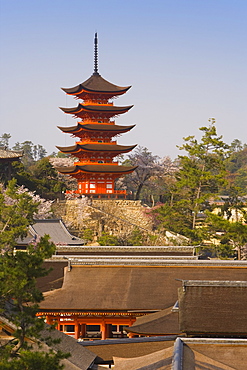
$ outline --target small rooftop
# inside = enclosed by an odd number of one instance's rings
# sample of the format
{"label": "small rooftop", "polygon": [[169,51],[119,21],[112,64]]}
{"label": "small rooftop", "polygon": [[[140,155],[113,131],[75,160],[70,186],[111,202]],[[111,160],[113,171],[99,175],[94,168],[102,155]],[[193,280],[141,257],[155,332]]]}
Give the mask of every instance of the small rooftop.
{"label": "small rooftop", "polygon": [[38,238],[42,237],[46,234],[50,235],[50,240],[57,245],[71,246],[78,245],[76,246],[83,245],[85,242],[81,239],[75,236],[71,235],[61,219],[44,219],[42,220],[35,220],[34,224],[29,226],[28,234],[27,237],[22,240],[18,240],[18,245],[25,245],[29,243],[33,240],[37,240]]}
{"label": "small rooftop", "polygon": [[2,147],[0,147],[0,161],[3,160],[17,160],[21,157],[23,156],[23,151],[14,151],[6,149]]}

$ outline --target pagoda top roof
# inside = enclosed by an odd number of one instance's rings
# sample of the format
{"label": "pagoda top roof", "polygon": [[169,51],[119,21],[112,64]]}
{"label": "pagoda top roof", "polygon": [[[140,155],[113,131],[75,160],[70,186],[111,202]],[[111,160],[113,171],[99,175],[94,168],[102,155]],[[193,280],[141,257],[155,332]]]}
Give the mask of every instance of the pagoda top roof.
{"label": "pagoda top roof", "polygon": [[66,113],[75,114],[79,113],[83,111],[90,112],[101,112],[118,114],[123,113],[127,111],[133,107],[133,105],[129,106],[120,106],[122,107],[111,105],[105,105],[101,104],[97,105],[84,105],[79,103],[77,107],[68,108],[64,108],[60,107],[60,109]]}
{"label": "pagoda top roof", "polygon": [[82,93],[82,92],[95,93],[99,93],[115,95],[119,95],[124,93],[129,90],[132,86],[122,87],[118,86],[104,79],[99,73],[96,72],[92,74],[90,78],[83,82],[78,85],[71,88],[63,88],[61,89],[70,95],[78,95]]}
{"label": "pagoda top roof", "polygon": [[58,126],[59,129],[64,132],[72,133],[76,131],[82,130],[91,131],[111,131],[122,132],[131,130],[135,125],[128,126],[124,126],[112,124],[84,124],[78,123],[77,125],[68,127],[64,127]]}
{"label": "pagoda top roof", "polygon": [[96,173],[129,173],[134,171],[137,167],[138,166],[127,166],[115,165],[105,164],[95,165],[92,164],[88,165],[78,165],[67,167],[56,167],[56,170],[61,173],[66,174],[74,174],[79,172]]}
{"label": "pagoda top roof", "polygon": [[81,151],[90,151],[119,152],[126,152],[130,151],[136,147],[136,145],[129,146],[125,146],[116,144],[96,143],[96,144],[91,143],[89,144],[76,144],[72,146],[64,147],[56,146],[58,150],[62,152],[69,153],[75,153]]}

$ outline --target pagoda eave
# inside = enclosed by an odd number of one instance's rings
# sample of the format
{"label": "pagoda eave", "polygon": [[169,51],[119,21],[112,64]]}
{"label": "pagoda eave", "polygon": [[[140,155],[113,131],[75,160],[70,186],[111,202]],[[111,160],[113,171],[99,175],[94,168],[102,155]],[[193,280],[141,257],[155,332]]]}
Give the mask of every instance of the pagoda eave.
{"label": "pagoda eave", "polygon": [[137,145],[128,146],[108,144],[83,144],[85,145],[80,144],[76,144],[76,145],[65,147],[56,146],[58,150],[64,153],[68,153],[73,154],[81,152],[81,151],[86,152],[100,152],[104,153],[113,152],[121,153],[128,152],[135,148]]}
{"label": "pagoda eave", "polygon": [[75,92],[68,92],[69,89],[66,89],[62,88],[62,90],[66,92],[67,96],[68,95],[74,96],[76,99],[80,99],[84,100],[85,99],[96,98],[100,97],[104,99],[111,99],[118,96],[123,94],[129,90],[131,86],[126,89],[125,90],[109,92],[110,91],[96,91],[83,88],[81,88],[75,89]]}
{"label": "pagoda eave", "polygon": [[77,114],[83,112],[98,113],[102,113],[109,114],[107,113],[118,114],[125,113],[133,107],[133,105],[120,107],[111,105],[84,105],[79,103],[77,107],[67,108],[60,107],[61,110],[66,113],[73,114]]}
{"label": "pagoda eave", "polygon": [[120,95],[126,93],[131,87],[132,86],[128,86],[124,87],[118,86],[106,80],[98,73],[93,73],[87,80],[71,88],[62,88],[63,91],[67,94],[72,95],[76,95],[84,93],[97,94],[104,94],[113,96],[116,95]]}
{"label": "pagoda eave", "polygon": [[132,172],[138,167],[136,166],[121,166],[115,165],[102,164],[98,165],[81,165],[83,166],[78,165],[69,167],[56,167],[56,170],[62,174],[77,175],[81,173],[92,173],[113,174],[119,175],[123,174],[127,174]]}
{"label": "pagoda eave", "polygon": [[62,132],[69,133],[76,135],[80,132],[88,131],[89,132],[103,132],[105,131],[110,133],[111,134],[116,134],[130,131],[132,129],[136,126],[135,125],[127,126],[114,125],[106,124],[81,124],[79,123],[75,126],[65,127],[57,126]]}

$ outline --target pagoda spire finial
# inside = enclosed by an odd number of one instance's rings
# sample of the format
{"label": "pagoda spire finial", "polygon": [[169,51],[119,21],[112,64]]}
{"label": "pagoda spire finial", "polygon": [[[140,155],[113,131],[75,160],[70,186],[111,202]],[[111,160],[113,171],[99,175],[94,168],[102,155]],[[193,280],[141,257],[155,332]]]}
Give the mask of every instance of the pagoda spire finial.
{"label": "pagoda spire finial", "polygon": [[95,33],[94,44],[94,74],[97,74],[98,76],[98,41],[97,32]]}

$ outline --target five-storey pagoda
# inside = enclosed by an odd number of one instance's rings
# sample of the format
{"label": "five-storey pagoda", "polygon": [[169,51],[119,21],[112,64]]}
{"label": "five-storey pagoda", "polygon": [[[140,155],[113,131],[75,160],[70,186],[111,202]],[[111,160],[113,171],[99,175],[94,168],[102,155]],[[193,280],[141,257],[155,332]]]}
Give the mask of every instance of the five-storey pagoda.
{"label": "five-storey pagoda", "polygon": [[72,88],[63,88],[62,90],[78,99],[84,101],[74,108],[60,108],[66,113],[82,120],[74,126],[68,127],[57,127],[63,132],[79,138],[75,145],[67,147],[56,146],[62,153],[66,153],[79,159],[70,167],[60,167],[56,169],[61,173],[69,175],[77,179],[78,184],[78,188],[75,193],[91,195],[95,197],[125,197],[126,191],[114,190],[114,184],[116,179],[135,170],[136,167],[119,165],[114,159],[117,155],[130,152],[136,145],[129,146],[119,145],[113,138],[132,129],[136,125],[128,126],[124,126],[116,125],[114,119],[115,117],[128,111],[133,106],[115,106],[111,100],[127,92],[131,86],[123,87],[117,86],[102,78],[98,71],[98,41],[96,32],[94,42],[94,72],[91,77],[79,85]]}

